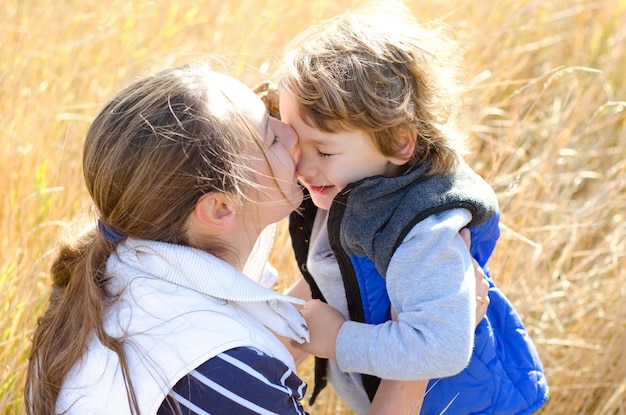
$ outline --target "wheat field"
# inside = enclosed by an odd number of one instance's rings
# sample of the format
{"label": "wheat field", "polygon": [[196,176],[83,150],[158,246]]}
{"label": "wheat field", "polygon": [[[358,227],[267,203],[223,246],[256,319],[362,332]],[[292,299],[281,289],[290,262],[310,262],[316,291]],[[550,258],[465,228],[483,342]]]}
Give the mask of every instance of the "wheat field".
{"label": "wheat field", "polygon": [[[626,1],[532,0],[435,0],[408,2],[420,18],[443,20],[457,32],[467,71],[467,124],[473,150],[468,160],[496,189],[502,209],[502,236],[490,265],[497,283],[518,308],[540,352],[551,388],[551,397],[541,414],[626,415],[626,81]],[[37,319],[46,306],[49,287],[47,271],[58,239],[67,231],[69,222],[89,209],[81,171],[82,140],[91,119],[111,95],[139,75],[184,62],[210,58],[218,69],[235,76],[251,86],[275,76],[284,44],[311,23],[353,7],[359,2],[346,0],[315,0],[295,2],[268,0],[93,1],[5,0],[0,5],[0,159],[3,179],[0,185],[0,406],[5,414],[23,414],[23,383],[30,338]],[[281,273],[279,290],[297,277],[283,221],[272,255],[273,264]],[[310,410],[311,414],[351,414],[328,388]],[[302,369],[302,377],[311,381],[309,361]]]}

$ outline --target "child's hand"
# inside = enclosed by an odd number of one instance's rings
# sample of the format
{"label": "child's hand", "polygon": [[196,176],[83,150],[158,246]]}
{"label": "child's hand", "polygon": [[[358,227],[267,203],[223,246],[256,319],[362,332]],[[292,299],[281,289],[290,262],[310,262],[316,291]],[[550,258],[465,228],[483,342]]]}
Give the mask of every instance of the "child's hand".
{"label": "child's hand", "polygon": [[336,353],[335,346],[338,333],[345,320],[341,313],[327,304],[319,300],[312,300],[307,302],[301,310],[302,314],[306,320],[310,335],[310,343],[299,344],[293,341],[291,346],[321,358],[327,358],[336,359]]}

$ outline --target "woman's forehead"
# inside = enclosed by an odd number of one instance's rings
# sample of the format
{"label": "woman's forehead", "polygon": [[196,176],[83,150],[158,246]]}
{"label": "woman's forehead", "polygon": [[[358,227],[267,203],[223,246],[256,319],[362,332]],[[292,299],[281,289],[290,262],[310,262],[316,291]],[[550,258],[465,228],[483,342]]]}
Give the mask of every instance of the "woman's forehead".
{"label": "woman's forehead", "polygon": [[209,85],[217,87],[211,89],[211,101],[215,103],[214,107],[211,111],[225,111],[224,116],[228,113],[237,112],[245,116],[248,121],[255,124],[256,127],[262,127],[266,117],[266,108],[262,101],[251,89],[241,82],[236,79],[226,75],[217,73],[211,73]]}

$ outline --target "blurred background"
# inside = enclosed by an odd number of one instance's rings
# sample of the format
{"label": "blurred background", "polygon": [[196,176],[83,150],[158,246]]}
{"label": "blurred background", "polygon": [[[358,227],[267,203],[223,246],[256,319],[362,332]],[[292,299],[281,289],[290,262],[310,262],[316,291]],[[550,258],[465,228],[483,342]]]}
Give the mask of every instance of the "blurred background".
{"label": "blurred background", "polygon": [[[520,312],[540,352],[550,384],[551,397],[541,414],[626,414],[626,114],[626,1],[532,0],[431,0],[406,2],[422,20],[441,20],[453,28],[462,47],[468,90],[466,121],[473,151],[467,161],[496,189],[502,209],[502,236],[490,265],[494,278]],[[217,70],[233,75],[250,86],[275,77],[285,43],[310,24],[354,7],[359,1],[337,0],[278,1],[274,0],[218,0],[140,1],[4,0],[0,4],[0,372],[0,411],[5,414],[23,414],[23,383],[30,338],[39,315],[44,311],[49,293],[48,268],[57,243],[72,219],[85,213],[89,206],[81,171],[82,142],[89,123],[111,95],[140,75],[189,61],[212,59]],[[278,290],[298,278],[283,220],[271,259],[281,273]],[[323,392],[310,414],[350,414],[329,388]],[[311,361],[307,361],[300,374],[311,382]]]}

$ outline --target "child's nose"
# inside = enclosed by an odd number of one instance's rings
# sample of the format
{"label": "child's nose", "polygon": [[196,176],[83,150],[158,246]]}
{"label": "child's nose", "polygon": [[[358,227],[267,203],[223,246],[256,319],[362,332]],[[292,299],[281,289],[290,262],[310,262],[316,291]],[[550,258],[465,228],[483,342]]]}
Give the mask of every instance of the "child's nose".
{"label": "child's nose", "polygon": [[309,155],[306,151],[302,152],[298,149],[298,159],[296,165],[296,169],[299,176],[306,177],[311,177],[315,175],[315,168],[314,163],[311,162]]}

